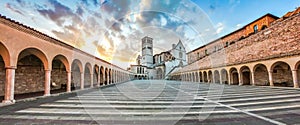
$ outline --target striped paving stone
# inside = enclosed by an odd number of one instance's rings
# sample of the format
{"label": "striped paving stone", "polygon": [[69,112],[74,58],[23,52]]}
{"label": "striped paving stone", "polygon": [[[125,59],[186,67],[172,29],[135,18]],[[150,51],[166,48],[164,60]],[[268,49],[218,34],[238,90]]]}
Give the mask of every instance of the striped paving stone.
{"label": "striped paving stone", "polygon": [[225,85],[183,82],[156,80],[146,80],[142,81],[133,81],[113,86],[87,90],[83,92],[64,94],[56,97],[52,97],[23,102],[19,102],[13,105],[0,108],[0,124],[94,124],[198,124],[260,124],[264,125],[271,124],[293,124],[300,123],[298,112],[300,113],[300,93],[298,89],[277,88],[250,86],[231,86]]}

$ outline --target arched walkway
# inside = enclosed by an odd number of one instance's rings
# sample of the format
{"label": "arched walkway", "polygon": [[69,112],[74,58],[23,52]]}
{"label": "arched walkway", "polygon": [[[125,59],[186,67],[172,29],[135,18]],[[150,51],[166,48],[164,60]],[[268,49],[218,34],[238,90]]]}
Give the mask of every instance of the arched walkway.
{"label": "arched walkway", "polygon": [[254,81],[253,85],[268,86],[270,85],[268,72],[267,67],[263,64],[258,64],[256,65],[255,65],[253,70],[254,72]]}
{"label": "arched walkway", "polygon": [[228,84],[229,83],[228,78],[228,74],[226,70],[224,68],[223,70],[222,68],[221,73],[222,84]]}
{"label": "arched walkway", "polygon": [[98,86],[99,80],[99,66],[98,65],[94,65],[93,76],[93,86]]}
{"label": "arched walkway", "polygon": [[215,70],[214,73],[214,81],[215,83],[219,83],[220,85],[220,75],[218,70]]}
{"label": "arched walkway", "polygon": [[200,82],[203,82],[203,78],[202,74],[203,76],[202,72],[199,72],[199,78],[200,76],[199,80],[200,78]]}
{"label": "arched walkway", "polygon": [[108,85],[109,83],[109,72],[107,68],[105,68],[105,85]]}
{"label": "arched walkway", "polygon": [[[10,66],[10,56],[8,51],[6,47],[0,42],[0,100],[1,102],[4,98],[5,94],[5,90],[6,74],[7,76],[5,66]],[[6,97],[8,97],[7,95]],[[9,100],[8,98],[7,100]]]}
{"label": "arched walkway", "polygon": [[196,76],[195,75],[195,79],[196,77],[195,82],[199,82],[200,80],[199,81],[199,76],[198,72],[195,72]]}
{"label": "arched walkway", "polygon": [[274,63],[271,67],[273,82],[274,86],[287,86],[292,87],[293,85],[293,81],[291,68],[290,67],[287,63],[283,62],[279,61],[281,62],[278,62]]}
{"label": "arched walkway", "polygon": [[250,85],[251,83],[251,75],[250,68],[246,66],[244,66],[240,68],[241,78],[242,82],[241,80],[242,84],[243,85]]}
{"label": "arched walkway", "polygon": [[103,67],[101,65],[100,72],[100,85],[104,85],[104,82],[105,78],[104,80],[105,76],[105,71]]}
{"label": "arched walkway", "polygon": [[[72,63],[71,68],[72,66],[71,70],[72,74],[71,72],[71,90],[73,90],[80,89],[81,87],[81,83],[83,78],[81,74],[83,73],[82,64],[79,60],[75,59]],[[83,89],[83,86],[82,87]]]}
{"label": "arched walkway", "polygon": [[48,67],[48,61],[44,53],[41,51],[37,49],[33,48],[29,48],[20,52],[18,56],[17,68],[15,72],[15,85],[14,89],[15,99],[19,99],[31,97],[40,96],[44,95],[47,86],[45,86],[45,68]]}
{"label": "arched walkway", "polygon": [[69,64],[66,58],[67,57],[65,57],[61,55],[57,55],[52,61],[51,79],[50,85],[51,87],[51,94],[53,93],[57,93],[62,92],[67,90],[67,84],[68,76],[66,67],[69,67]]}
{"label": "arched walkway", "polygon": [[232,85],[238,85],[239,83],[239,79],[238,74],[239,76],[237,69],[235,68],[231,68],[230,71],[230,77],[231,81],[230,79]]}
{"label": "arched walkway", "polygon": [[207,84],[208,80],[207,77],[208,79],[207,74],[207,72],[205,70],[203,73],[204,79],[203,77],[205,83],[206,82]]}
{"label": "arched walkway", "polygon": [[211,83],[213,82],[213,75],[211,70],[209,70],[208,73],[208,82]]}
{"label": "arched walkway", "polygon": [[85,65],[84,76],[84,88],[88,88],[91,87],[92,79],[92,75],[91,77],[92,71],[93,71],[90,63],[86,63]]}
{"label": "arched walkway", "polygon": [[295,71],[296,69],[295,73],[296,71],[296,78],[297,76],[296,83],[297,84],[296,87],[299,87],[300,79],[300,61],[298,61],[295,66]]}
{"label": "arched walkway", "polygon": [[1,102],[4,98],[5,90],[5,82],[6,76],[5,67],[5,63],[1,55],[0,56],[0,80],[1,78],[0,83],[0,100]]}

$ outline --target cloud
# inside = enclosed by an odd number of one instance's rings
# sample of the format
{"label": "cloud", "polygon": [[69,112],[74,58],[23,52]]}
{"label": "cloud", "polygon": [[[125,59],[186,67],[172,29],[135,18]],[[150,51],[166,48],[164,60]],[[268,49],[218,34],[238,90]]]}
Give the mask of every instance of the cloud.
{"label": "cloud", "polygon": [[5,8],[9,9],[11,11],[19,14],[24,16],[24,14],[20,11],[19,10],[14,8],[10,3],[6,3],[5,6]]}
{"label": "cloud", "polygon": [[216,33],[219,34],[224,30],[224,24],[220,22],[216,25]]}

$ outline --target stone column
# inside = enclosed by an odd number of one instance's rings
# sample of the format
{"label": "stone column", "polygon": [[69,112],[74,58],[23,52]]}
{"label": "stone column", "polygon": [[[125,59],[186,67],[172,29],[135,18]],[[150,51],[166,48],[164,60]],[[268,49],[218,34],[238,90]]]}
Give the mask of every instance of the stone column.
{"label": "stone column", "polygon": [[270,86],[274,86],[273,81],[273,75],[272,77],[273,72],[271,71],[267,72],[269,73],[269,78]]}
{"label": "stone column", "polygon": [[255,81],[254,72],[251,72],[251,82],[253,83],[250,83],[254,86],[255,85]]}
{"label": "stone column", "polygon": [[90,74],[91,80],[90,79],[91,84],[90,82],[90,87],[93,88],[93,82],[94,78],[93,80],[93,74]]}
{"label": "stone column", "polygon": [[3,103],[13,103],[15,102],[14,97],[14,92],[15,76],[15,71],[16,67],[6,67],[6,71],[5,86],[5,93]]}
{"label": "stone column", "polygon": [[67,83],[66,90],[67,92],[71,92],[71,72],[67,72]]}
{"label": "stone column", "polygon": [[223,84],[222,79],[222,72],[219,72],[219,75],[220,79],[219,77],[220,81],[220,84]]}
{"label": "stone column", "polygon": [[50,88],[51,82],[50,84],[51,80],[51,70],[45,70],[45,83],[44,96],[49,96],[50,94],[51,86]]}
{"label": "stone column", "polygon": [[292,70],[292,74],[293,78],[294,88],[299,88],[298,78],[297,75],[297,71],[299,70]]}
{"label": "stone column", "polygon": [[84,72],[81,72],[80,86],[80,89],[84,89]]}
{"label": "stone column", "polygon": [[200,72],[198,72],[198,81],[200,84]]}
{"label": "stone column", "polygon": [[238,77],[239,81],[238,79],[240,87],[242,84],[243,86],[244,81],[243,80],[242,74],[243,76],[242,72],[239,73],[238,71]]}

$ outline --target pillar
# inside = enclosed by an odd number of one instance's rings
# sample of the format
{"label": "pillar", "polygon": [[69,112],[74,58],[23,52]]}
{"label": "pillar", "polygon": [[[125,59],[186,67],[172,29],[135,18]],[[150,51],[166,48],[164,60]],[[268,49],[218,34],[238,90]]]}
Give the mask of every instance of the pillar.
{"label": "pillar", "polygon": [[238,79],[239,83],[238,85],[241,85],[239,86],[243,85],[244,81],[243,80],[243,75],[242,77],[243,73],[242,72],[238,72],[238,77],[239,81]]}
{"label": "pillar", "polygon": [[16,67],[6,67],[6,71],[5,86],[5,93],[3,103],[13,103],[15,102],[14,97],[14,91],[15,75],[15,71]]}
{"label": "pillar", "polygon": [[297,70],[292,70],[292,74],[293,78],[294,88],[299,88],[299,86],[297,74]]}
{"label": "pillar", "polygon": [[251,72],[251,82],[253,83],[251,83],[254,87],[255,83],[254,72]]}
{"label": "pillar", "polygon": [[90,82],[90,87],[93,88],[93,74],[90,74],[91,79],[90,81],[91,83]]}
{"label": "pillar", "polygon": [[220,79],[219,77],[220,81],[220,84],[223,84],[222,77],[222,73],[223,72],[219,71],[219,75]]}
{"label": "pillar", "polygon": [[80,89],[84,89],[84,72],[81,72],[80,86]]}
{"label": "pillar", "polygon": [[50,90],[51,88],[50,86],[51,82],[50,84],[51,76],[51,70],[45,70],[45,83],[44,96],[49,96],[50,94]]}
{"label": "pillar", "polygon": [[273,81],[273,75],[272,77],[273,72],[271,71],[267,72],[269,73],[269,78],[270,86],[274,86]]}
{"label": "pillar", "polygon": [[71,92],[71,72],[67,72],[67,89],[66,87],[67,91],[66,89],[67,92]]}

